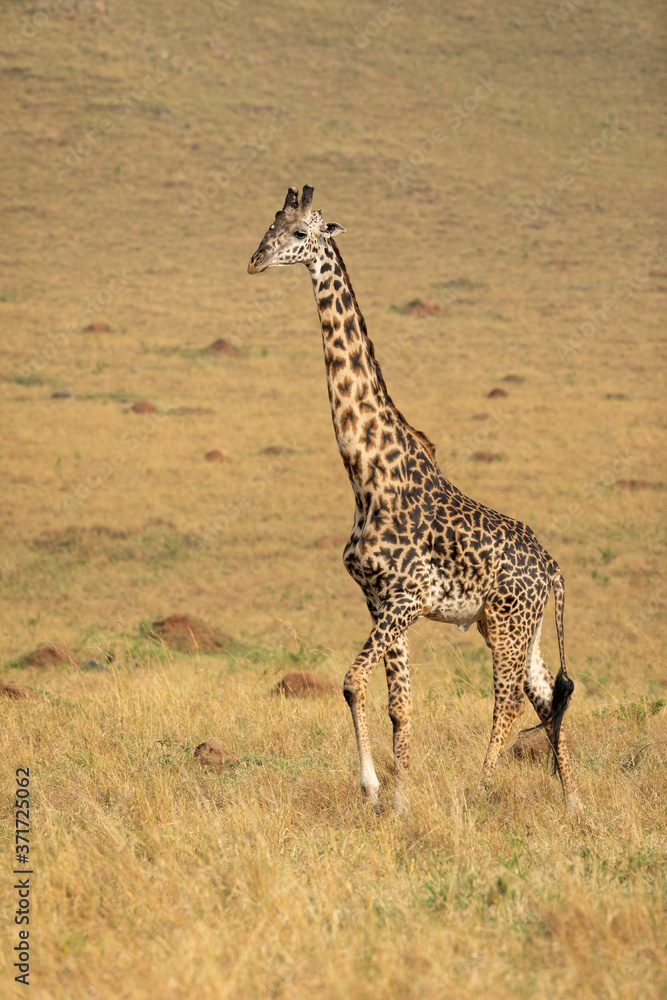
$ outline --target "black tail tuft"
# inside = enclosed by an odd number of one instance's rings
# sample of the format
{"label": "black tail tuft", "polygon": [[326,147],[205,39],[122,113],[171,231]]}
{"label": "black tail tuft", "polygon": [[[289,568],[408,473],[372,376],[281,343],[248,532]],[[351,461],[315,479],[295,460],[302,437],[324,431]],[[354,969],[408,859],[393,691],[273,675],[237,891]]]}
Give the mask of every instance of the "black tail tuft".
{"label": "black tail tuft", "polygon": [[556,677],[553,691],[551,708],[548,716],[536,729],[542,728],[546,730],[549,737],[554,758],[553,763],[553,772],[556,773],[558,768],[557,757],[563,716],[568,707],[574,688],[574,684],[567,674],[565,659],[564,640],[564,602],[565,594],[564,581],[560,570],[554,562],[552,582],[555,602],[555,620],[559,646],[560,668]]}
{"label": "black tail tuft", "polygon": [[557,757],[562,723],[564,715],[568,707],[574,688],[574,683],[561,669],[557,674],[553,691],[551,708],[548,716],[538,725],[521,731],[521,736],[532,732],[536,732],[542,729],[546,730],[551,745],[549,753],[553,755],[553,773],[556,774],[558,769]]}
{"label": "black tail tuft", "polygon": [[574,682],[560,669],[556,677],[553,693],[551,711],[544,725],[551,728],[550,738],[554,756],[553,765],[553,773],[557,773],[557,754],[563,717],[568,707],[574,688]]}

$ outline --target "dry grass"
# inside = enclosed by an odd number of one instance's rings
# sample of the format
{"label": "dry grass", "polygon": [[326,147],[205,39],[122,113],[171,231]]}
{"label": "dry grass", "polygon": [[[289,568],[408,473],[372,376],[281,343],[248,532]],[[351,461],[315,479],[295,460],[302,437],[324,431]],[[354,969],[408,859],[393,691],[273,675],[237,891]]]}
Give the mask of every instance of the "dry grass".
{"label": "dry grass", "polygon": [[[576,763],[586,815],[574,822],[563,814],[559,784],[540,766],[503,765],[490,799],[474,799],[473,789],[488,733],[488,703],[477,693],[452,691],[445,667],[437,678],[415,677],[416,718],[410,816],[398,820],[370,815],[354,782],[356,751],[343,698],[314,703],[267,699],[267,681],[249,683],[250,665],[145,659],[140,669],[120,667],[101,677],[64,672],[52,681],[52,703],[13,705],[2,736],[2,756],[12,766],[30,760],[35,778],[35,978],[39,997],[153,998],[222,997],[476,996],[567,997],[658,997],[664,971],[665,777],[665,709],[655,715],[580,713],[572,731],[582,750]],[[193,761],[194,745],[213,734],[244,759],[232,774],[208,775]],[[374,684],[373,731],[387,730],[379,684]],[[387,740],[377,746],[381,775],[389,781]]]}
{"label": "dry grass", "polygon": [[[457,996],[626,998],[664,994],[665,787],[664,544],[664,468],[660,320],[667,280],[660,205],[664,156],[660,55],[665,20],[650,2],[581,4],[551,30],[545,5],[526,2],[409,4],[354,54],[349,51],[379,6],[255,3],[143,3],[78,1],[44,19],[32,2],[7,2],[0,13],[3,187],[8,203],[0,229],[0,394],[3,551],[0,556],[0,647],[4,679],[43,690],[45,699],[0,704],[5,844],[13,767],[29,764],[34,771],[36,887],[34,993],[38,998]],[[539,767],[505,762],[489,800],[472,797],[490,726],[490,663],[478,636],[421,623],[411,631],[416,687],[412,811],[404,820],[370,817],[359,798],[351,727],[344,702],[285,703],[264,697],[284,669],[313,669],[339,680],[368,633],[363,599],[340,565],[340,546],[316,543],[349,530],[353,502],[331,431],[315,311],[306,274],[276,271],[252,280],[244,269],[288,184],[314,183],[317,207],[349,230],[340,243],[394,400],[435,441],[442,468],[468,493],[531,524],[563,568],[567,584],[566,641],[576,692],[570,715],[585,815],[577,824],[563,815],[558,783]],[[145,625],[172,612],[191,614],[234,636],[233,651],[221,657],[169,656],[148,641]],[[110,672],[20,667],[22,656],[45,642],[72,649],[80,661],[116,654]],[[206,775],[192,759],[193,748],[215,737],[248,762],[227,776]],[[381,772],[389,780],[389,735],[383,678],[372,678],[373,730]],[[65,156],[106,116],[114,126],[66,173]],[[465,120],[452,110],[476,92],[481,76],[494,87]],[[239,348],[237,356],[205,353],[221,337]],[[416,300],[442,305],[420,316],[407,307]],[[220,170],[234,175],[200,198]],[[142,399],[157,405],[153,414],[131,411]],[[566,168],[573,177],[560,191],[553,186]],[[618,486],[631,479],[656,488]]]}

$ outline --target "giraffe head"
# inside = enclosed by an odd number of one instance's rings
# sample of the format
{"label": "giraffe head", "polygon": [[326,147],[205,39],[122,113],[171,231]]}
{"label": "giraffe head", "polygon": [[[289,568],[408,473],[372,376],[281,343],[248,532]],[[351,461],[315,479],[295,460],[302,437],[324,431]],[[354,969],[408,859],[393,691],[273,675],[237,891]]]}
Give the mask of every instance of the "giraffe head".
{"label": "giraffe head", "polygon": [[308,265],[314,261],[330,238],[338,233],[345,232],[344,228],[335,223],[324,224],[321,212],[312,210],[313,187],[304,185],[300,201],[298,189],[289,187],[283,208],[278,212],[249,263],[247,271],[251,274],[259,273],[272,266],[284,266],[296,263],[303,263]]}

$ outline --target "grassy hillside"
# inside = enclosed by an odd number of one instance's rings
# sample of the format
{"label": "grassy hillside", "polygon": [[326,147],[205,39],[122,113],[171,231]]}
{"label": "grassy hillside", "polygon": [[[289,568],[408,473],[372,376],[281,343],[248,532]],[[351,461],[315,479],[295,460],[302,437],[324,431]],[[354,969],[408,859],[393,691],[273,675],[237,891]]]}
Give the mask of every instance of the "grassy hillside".
{"label": "grassy hillside", "polygon": [[[36,871],[34,992],[37,997],[266,997],[426,996],[627,997],[660,995],[665,851],[665,584],[662,309],[667,288],[663,201],[665,10],[654,3],[467,2],[330,5],[239,0],[146,2],[55,0],[44,7],[12,0],[0,10],[3,218],[0,224],[0,473],[4,487],[0,584],[2,677],[43,691],[45,701],[1,703],[6,844],[15,766],[33,767]],[[563,818],[558,784],[540,768],[507,763],[488,802],[471,796],[491,728],[491,661],[478,636],[423,622],[411,629],[415,692],[412,814],[402,822],[368,816],[359,798],[352,727],[344,703],[270,703],[264,696],[286,666],[303,666],[339,680],[369,631],[364,599],[341,565],[341,542],[317,544],[350,531],[353,498],[332,434],[315,306],[302,268],[248,277],[245,266],[290,186],[315,186],[315,206],[348,230],[339,242],[392,396],[410,421],[433,439],[442,468],[465,492],[530,524],[563,568],[567,588],[566,647],[576,692],[568,719],[586,811],[579,825]],[[161,650],[145,636],[145,624],[173,611],[199,616],[234,637],[229,654],[198,657]],[[115,654],[108,673],[20,666],[24,655],[45,642],[68,646],[81,662]],[[192,748],[211,735],[224,740],[248,763],[222,778],[201,774]],[[385,682],[378,670],[371,683],[372,730],[386,778],[390,764]],[[220,337],[235,345],[234,355],[205,352]],[[549,612],[545,655],[555,663],[554,631]]]}

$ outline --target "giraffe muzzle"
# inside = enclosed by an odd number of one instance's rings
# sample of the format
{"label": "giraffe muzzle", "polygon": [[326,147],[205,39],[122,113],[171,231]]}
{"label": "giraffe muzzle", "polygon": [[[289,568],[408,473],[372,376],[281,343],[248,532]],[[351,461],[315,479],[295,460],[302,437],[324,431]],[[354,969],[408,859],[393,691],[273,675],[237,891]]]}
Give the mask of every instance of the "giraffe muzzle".
{"label": "giraffe muzzle", "polygon": [[251,258],[247,269],[249,274],[254,274],[259,273],[265,269],[268,265],[268,257],[263,251],[257,251]]}

